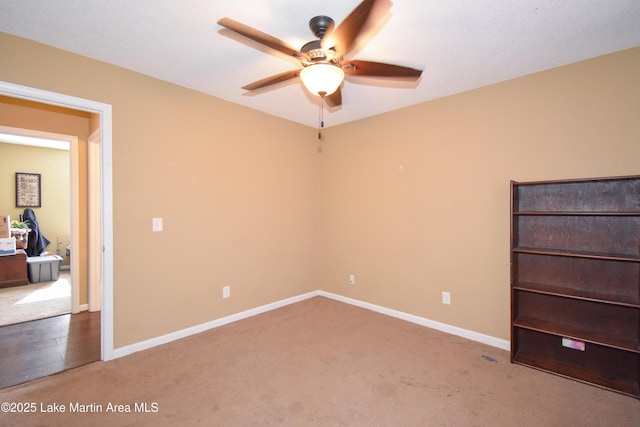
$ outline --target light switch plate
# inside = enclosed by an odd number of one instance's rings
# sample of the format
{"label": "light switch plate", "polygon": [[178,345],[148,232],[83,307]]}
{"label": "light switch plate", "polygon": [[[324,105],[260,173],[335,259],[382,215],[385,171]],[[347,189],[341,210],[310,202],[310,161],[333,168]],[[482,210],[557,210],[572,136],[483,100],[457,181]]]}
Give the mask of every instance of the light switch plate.
{"label": "light switch plate", "polygon": [[152,218],[152,231],[154,232],[158,232],[163,231],[163,221],[161,217],[159,218]]}

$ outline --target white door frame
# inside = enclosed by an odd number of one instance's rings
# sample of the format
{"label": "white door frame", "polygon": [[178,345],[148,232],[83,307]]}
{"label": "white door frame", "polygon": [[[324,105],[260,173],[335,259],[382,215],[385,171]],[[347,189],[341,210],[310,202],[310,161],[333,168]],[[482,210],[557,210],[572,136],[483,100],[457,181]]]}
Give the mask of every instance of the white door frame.
{"label": "white door frame", "polygon": [[88,138],[87,156],[88,162],[88,262],[88,310],[92,312],[101,310],[101,304],[100,291],[101,287],[100,250],[100,142],[100,129],[96,129]]}
{"label": "white door frame", "polygon": [[113,200],[112,177],[112,105],[90,100],[0,81],[0,95],[16,98],[99,114],[100,120],[100,191],[101,196],[100,205],[100,236],[102,249],[101,272],[102,291],[101,306],[101,360],[112,360],[114,356],[113,339]]}

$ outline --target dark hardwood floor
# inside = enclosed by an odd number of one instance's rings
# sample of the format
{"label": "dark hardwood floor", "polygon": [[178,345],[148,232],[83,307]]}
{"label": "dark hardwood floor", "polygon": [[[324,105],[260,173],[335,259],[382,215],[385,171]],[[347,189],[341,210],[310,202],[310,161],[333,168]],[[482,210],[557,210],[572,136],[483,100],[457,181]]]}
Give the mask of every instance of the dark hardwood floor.
{"label": "dark hardwood floor", "polygon": [[4,388],[80,366],[100,360],[101,352],[100,327],[100,312],[90,312],[86,311],[73,315],[69,314],[38,320],[0,327],[0,388]]}

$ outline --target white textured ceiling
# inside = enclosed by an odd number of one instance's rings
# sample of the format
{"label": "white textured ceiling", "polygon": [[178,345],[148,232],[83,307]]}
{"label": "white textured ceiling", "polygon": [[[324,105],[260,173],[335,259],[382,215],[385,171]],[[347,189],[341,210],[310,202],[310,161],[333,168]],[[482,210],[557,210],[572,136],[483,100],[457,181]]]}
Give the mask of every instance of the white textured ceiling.
{"label": "white textured ceiling", "polygon": [[[113,64],[313,127],[318,126],[318,99],[307,94],[297,79],[252,93],[242,90],[240,86],[299,66],[281,53],[268,54],[265,49],[222,28],[216,22],[219,18],[230,17],[298,47],[314,38],[308,27],[308,20],[317,15],[329,15],[338,24],[359,4],[358,0],[9,0],[0,0],[0,30]],[[325,125],[332,126],[536,72],[640,45],[640,0],[395,0],[385,23],[365,46],[349,58],[393,63],[425,70],[418,83],[390,83],[381,79],[348,77],[343,85],[343,106],[324,111]]]}

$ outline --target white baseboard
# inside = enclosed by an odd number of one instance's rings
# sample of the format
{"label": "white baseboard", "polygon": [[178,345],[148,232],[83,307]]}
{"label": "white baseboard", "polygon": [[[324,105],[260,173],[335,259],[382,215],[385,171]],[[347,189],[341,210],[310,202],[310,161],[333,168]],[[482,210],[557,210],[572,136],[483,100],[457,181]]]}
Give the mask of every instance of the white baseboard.
{"label": "white baseboard", "polygon": [[327,292],[318,290],[304,294],[268,304],[198,325],[150,339],[115,349],[113,353],[113,358],[118,358],[196,334],[276,309],[317,296],[321,296],[393,317],[423,326],[506,350],[511,349],[509,341],[439,322],[373,304]]}
{"label": "white baseboard", "polygon": [[198,325],[167,334],[154,338],[115,349],[113,354],[114,358],[118,358],[140,351],[164,344],[218,327],[240,320],[244,319],[276,309],[298,302],[314,297],[319,294],[315,291],[261,306]]}
{"label": "white baseboard", "polygon": [[318,295],[336,300],[403,320],[454,335],[482,343],[505,350],[510,350],[510,341],[502,339],[447,324],[410,314],[369,303],[339,295],[323,291],[317,291]]}

